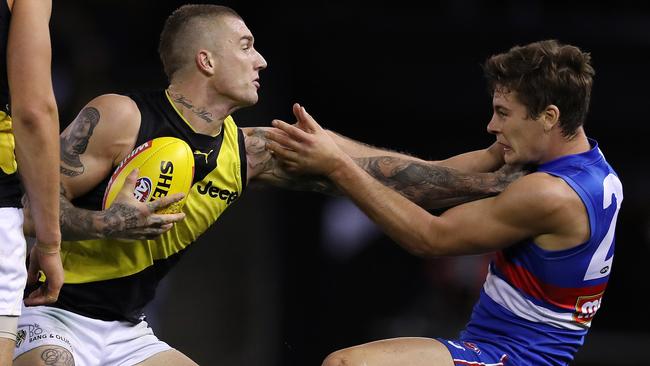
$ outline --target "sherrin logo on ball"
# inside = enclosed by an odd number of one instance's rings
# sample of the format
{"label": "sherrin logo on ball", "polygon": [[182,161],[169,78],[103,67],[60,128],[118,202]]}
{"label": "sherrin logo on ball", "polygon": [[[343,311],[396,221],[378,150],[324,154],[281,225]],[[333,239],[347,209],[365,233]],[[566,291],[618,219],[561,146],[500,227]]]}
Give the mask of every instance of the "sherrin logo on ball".
{"label": "sherrin logo on ball", "polygon": [[137,181],[133,189],[133,196],[141,202],[149,202],[168,195],[181,192],[185,194],[184,198],[166,208],[157,211],[157,213],[177,213],[181,211],[191,187],[194,174],[194,157],[191,149],[185,141],[174,137],[159,137],[144,143],[133,150],[116,168],[110,179],[104,195],[102,209],[109,208],[122,188],[127,177],[134,169],[139,168]]}

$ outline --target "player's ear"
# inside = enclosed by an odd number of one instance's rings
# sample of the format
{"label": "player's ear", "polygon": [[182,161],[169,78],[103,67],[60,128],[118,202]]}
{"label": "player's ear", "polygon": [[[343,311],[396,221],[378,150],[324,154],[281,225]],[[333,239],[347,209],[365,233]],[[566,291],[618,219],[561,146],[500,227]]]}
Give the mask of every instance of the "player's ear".
{"label": "player's ear", "polygon": [[547,106],[545,110],[543,111],[541,116],[545,132],[549,132],[558,124],[560,117],[560,113],[559,109],[556,105],[550,104],[552,105]]}
{"label": "player's ear", "polygon": [[198,69],[207,76],[212,76],[215,71],[215,60],[212,53],[209,50],[202,49],[197,52],[195,59]]}

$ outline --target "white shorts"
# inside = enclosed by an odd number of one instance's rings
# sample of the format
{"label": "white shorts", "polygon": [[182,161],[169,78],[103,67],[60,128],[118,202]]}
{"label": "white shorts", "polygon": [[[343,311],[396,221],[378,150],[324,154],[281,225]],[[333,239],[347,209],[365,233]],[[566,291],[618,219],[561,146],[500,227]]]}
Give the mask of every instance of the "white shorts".
{"label": "white shorts", "polygon": [[135,324],[123,321],[104,321],[87,317],[61,309],[45,306],[23,307],[23,315],[19,318],[18,331],[14,359],[23,354],[37,347],[49,345],[60,346],[72,352],[75,366],[124,366],[137,364],[158,353],[172,349],[169,345],[157,338],[145,321]]}
{"label": "white shorts", "polygon": [[21,313],[23,294],[25,288],[27,276],[26,263],[26,244],[23,232],[23,213],[21,208],[2,207],[0,210],[0,316],[19,316]]}

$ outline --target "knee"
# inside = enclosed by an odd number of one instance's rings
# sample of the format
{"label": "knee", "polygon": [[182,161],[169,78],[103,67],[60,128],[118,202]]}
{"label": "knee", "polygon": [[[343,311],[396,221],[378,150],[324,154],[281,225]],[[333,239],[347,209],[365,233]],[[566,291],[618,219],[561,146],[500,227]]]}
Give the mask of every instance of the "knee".
{"label": "knee", "polygon": [[332,353],[325,358],[321,366],[354,366],[354,364],[346,355],[345,351],[337,351]]}

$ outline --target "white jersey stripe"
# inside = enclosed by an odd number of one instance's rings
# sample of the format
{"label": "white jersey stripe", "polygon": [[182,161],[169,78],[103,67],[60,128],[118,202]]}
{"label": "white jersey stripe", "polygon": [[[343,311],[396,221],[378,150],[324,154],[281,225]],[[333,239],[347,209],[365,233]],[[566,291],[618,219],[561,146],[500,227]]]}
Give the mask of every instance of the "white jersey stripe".
{"label": "white jersey stripe", "polygon": [[580,324],[574,321],[572,313],[560,313],[537,305],[526,298],[516,289],[500,278],[489,271],[484,287],[485,293],[494,301],[519,317],[532,322],[543,323],[558,328],[573,330],[583,330],[589,327],[590,323]]}

